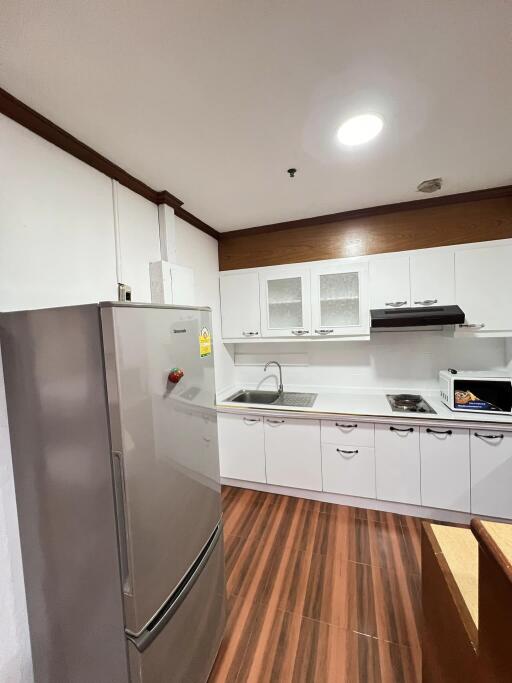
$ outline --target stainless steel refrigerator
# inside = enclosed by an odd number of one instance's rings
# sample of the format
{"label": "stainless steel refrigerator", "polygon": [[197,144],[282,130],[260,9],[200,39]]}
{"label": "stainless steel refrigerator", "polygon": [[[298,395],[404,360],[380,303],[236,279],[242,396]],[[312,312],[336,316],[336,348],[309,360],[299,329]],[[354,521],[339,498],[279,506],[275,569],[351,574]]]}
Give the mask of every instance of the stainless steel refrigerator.
{"label": "stainless steel refrigerator", "polygon": [[36,683],[202,683],[207,680],[221,641],[225,620],[225,585],[210,309],[119,303],[103,303],[63,308],[7,313],[0,316],[0,331],[27,602]]}

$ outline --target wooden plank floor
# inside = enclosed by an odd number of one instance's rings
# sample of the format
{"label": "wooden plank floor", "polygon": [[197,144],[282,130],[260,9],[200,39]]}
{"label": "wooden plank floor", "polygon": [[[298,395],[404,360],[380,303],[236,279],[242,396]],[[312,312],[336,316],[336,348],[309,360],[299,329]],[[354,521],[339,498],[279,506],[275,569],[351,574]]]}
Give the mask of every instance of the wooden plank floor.
{"label": "wooden plank floor", "polygon": [[241,683],[289,682],[316,683],[415,683],[421,680],[421,656],[419,638],[420,610],[420,523],[414,518],[229,487],[223,487],[223,494],[228,602],[228,618],[226,634],[208,683],[236,682]]}

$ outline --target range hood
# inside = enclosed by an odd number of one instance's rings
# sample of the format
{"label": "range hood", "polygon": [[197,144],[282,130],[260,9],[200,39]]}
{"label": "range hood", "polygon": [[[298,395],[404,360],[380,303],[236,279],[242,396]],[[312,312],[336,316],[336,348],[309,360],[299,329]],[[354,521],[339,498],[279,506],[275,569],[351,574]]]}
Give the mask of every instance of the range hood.
{"label": "range hood", "polygon": [[465,320],[465,314],[459,306],[455,305],[447,306],[434,306],[409,308],[375,309],[370,311],[372,329],[381,328],[389,328],[422,326],[443,325],[462,324]]}

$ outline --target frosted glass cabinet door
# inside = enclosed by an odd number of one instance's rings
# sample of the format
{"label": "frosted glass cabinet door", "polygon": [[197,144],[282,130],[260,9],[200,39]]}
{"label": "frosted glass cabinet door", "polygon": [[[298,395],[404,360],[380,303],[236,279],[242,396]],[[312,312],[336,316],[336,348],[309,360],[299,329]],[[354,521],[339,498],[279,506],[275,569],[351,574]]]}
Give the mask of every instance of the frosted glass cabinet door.
{"label": "frosted glass cabinet door", "polygon": [[368,275],[368,263],[356,263],[325,266],[311,269],[311,278],[312,316],[313,335],[321,337],[330,336],[356,336],[369,334]]}
{"label": "frosted glass cabinet door", "polygon": [[260,271],[260,298],[262,303],[261,314],[262,312],[261,326],[262,336],[295,337],[309,336],[311,332],[310,319],[310,288],[309,271],[305,269],[276,268],[268,271]]}

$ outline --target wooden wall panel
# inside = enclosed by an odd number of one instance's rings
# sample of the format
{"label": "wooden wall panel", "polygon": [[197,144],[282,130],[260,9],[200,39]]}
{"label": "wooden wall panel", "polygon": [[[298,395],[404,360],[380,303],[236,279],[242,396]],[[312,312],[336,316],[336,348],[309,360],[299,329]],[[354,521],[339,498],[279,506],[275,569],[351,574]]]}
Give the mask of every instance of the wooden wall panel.
{"label": "wooden wall panel", "polygon": [[294,227],[275,226],[232,233],[221,233],[219,245],[220,270],[225,270],[365,255],[507,238],[512,238],[512,195],[500,197],[403,210],[399,209],[374,215],[363,215],[332,222]]}

